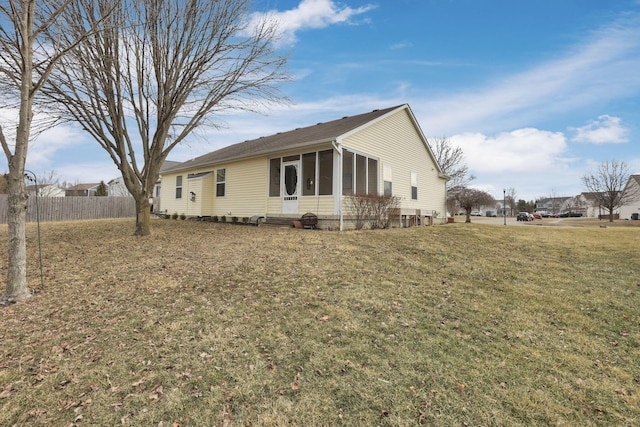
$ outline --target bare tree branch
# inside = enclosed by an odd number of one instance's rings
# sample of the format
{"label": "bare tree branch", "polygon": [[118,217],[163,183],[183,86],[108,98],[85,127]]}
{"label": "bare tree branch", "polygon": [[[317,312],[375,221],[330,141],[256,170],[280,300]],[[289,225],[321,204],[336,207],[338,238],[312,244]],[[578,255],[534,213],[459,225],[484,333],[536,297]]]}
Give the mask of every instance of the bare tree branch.
{"label": "bare tree branch", "polygon": [[8,240],[9,238],[7,280],[4,294],[0,298],[0,304],[15,302],[26,298],[30,295],[26,281],[26,256],[25,215],[28,195],[25,190],[24,176],[29,144],[34,128],[34,102],[43,85],[56,65],[77,44],[77,40],[65,37],[58,31],[65,26],[58,25],[58,20],[74,0],[6,0],[0,7],[0,82],[4,99],[3,106],[11,106],[15,114],[15,134],[11,131],[11,138],[15,137],[15,143],[12,147],[7,139],[6,128],[0,127],[0,144],[7,159],[9,169],[8,178]]}
{"label": "bare tree branch", "polygon": [[435,156],[437,161],[445,175],[449,175],[450,179],[447,183],[447,192],[452,195],[457,191],[467,187],[470,182],[476,177],[469,175],[469,169],[465,161],[465,157],[462,148],[453,146],[449,138],[443,137],[432,139],[429,143]]}
{"label": "bare tree branch", "polygon": [[639,195],[629,187],[627,185],[630,175],[629,166],[623,161],[610,160],[604,162],[599,165],[597,171],[585,174],[582,178],[583,183],[587,189],[592,195],[599,205],[607,209],[609,213],[609,221],[613,223],[614,215],[614,210],[628,203],[636,198]]}
{"label": "bare tree branch", "polygon": [[121,172],[126,187],[136,200],[138,215],[136,235],[149,235],[148,201],[162,164],[172,149],[201,125],[220,126],[216,119],[223,111],[234,110],[258,111],[263,105],[284,100],[277,86],[289,78],[283,71],[286,59],[275,54],[273,46],[277,36],[275,22],[264,21],[253,28],[247,28],[250,0],[119,0],[117,9],[103,23],[96,20],[113,4],[113,0],[76,0],[65,22],[75,23],[68,28],[68,37],[73,38],[87,31],[86,26],[99,26],[102,30],[87,37],[53,75],[44,91],[52,101],[50,107],[81,125],[109,155]]}

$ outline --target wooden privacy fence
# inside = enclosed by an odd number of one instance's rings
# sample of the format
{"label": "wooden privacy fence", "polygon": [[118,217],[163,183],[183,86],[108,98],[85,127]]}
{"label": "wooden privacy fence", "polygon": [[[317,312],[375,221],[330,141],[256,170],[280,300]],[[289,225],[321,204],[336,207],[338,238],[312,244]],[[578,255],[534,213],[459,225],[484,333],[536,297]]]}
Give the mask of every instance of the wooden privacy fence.
{"label": "wooden privacy fence", "polygon": [[[108,218],[117,218],[136,217],[135,200],[131,197],[97,197],[37,197],[40,221],[57,221],[80,220]],[[36,199],[34,195],[30,195],[27,207],[27,222],[37,222]],[[8,203],[7,195],[3,193],[0,197],[0,223],[7,224]]]}

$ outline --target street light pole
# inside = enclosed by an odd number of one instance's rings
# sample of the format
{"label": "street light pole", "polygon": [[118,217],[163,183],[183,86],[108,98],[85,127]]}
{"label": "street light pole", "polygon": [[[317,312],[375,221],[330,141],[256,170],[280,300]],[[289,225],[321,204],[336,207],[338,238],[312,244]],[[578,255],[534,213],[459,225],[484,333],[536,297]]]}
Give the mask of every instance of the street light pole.
{"label": "street light pole", "polygon": [[503,188],[503,214],[504,224],[506,227],[506,189]]}

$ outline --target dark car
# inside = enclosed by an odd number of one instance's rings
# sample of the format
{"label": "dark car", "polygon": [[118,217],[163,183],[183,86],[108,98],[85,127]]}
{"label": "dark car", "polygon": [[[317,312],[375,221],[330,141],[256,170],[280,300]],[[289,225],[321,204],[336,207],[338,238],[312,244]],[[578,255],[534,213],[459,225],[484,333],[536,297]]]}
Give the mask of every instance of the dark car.
{"label": "dark car", "polygon": [[530,217],[528,213],[526,212],[519,212],[517,216],[517,221],[530,221]]}

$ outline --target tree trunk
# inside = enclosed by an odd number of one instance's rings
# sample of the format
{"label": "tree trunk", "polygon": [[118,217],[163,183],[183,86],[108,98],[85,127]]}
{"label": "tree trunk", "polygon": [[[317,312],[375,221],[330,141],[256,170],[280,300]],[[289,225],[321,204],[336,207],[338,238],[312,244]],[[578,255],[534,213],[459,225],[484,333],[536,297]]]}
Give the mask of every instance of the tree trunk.
{"label": "tree trunk", "polygon": [[26,221],[27,195],[24,188],[24,180],[23,176],[11,171],[9,178],[8,215],[7,214],[9,247],[8,250],[8,256],[7,279],[4,296],[0,297],[0,303],[12,303],[19,302],[28,298],[31,294],[27,286],[26,273],[26,234],[25,225]]}
{"label": "tree trunk", "polygon": [[136,223],[134,235],[137,236],[146,236],[150,235],[150,222],[151,218],[150,211],[151,206],[149,200],[147,196],[143,194],[141,197],[136,197]]}

